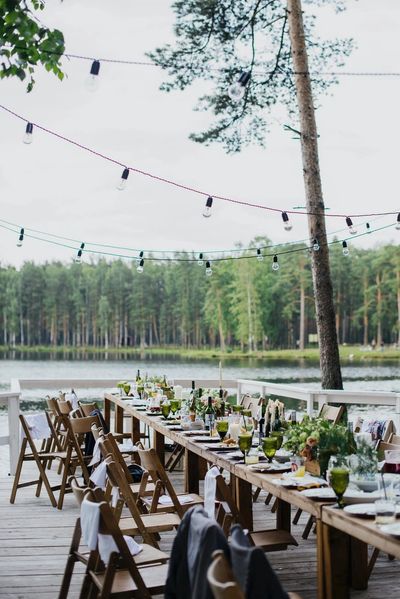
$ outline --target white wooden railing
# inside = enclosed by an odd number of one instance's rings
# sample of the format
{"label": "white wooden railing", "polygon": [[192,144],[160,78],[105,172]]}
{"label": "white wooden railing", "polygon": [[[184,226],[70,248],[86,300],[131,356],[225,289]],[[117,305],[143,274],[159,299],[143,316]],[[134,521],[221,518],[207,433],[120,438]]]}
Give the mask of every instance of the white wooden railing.
{"label": "white wooden railing", "polygon": [[[222,387],[231,391],[236,391],[238,401],[244,392],[258,392],[264,396],[273,395],[283,398],[293,399],[305,402],[307,414],[313,415],[316,408],[320,408],[323,403],[343,403],[349,405],[361,405],[388,406],[394,408],[391,415],[397,430],[400,430],[400,393],[390,392],[364,391],[347,391],[308,389],[293,385],[271,383],[267,381],[258,381],[243,379],[232,380],[206,379],[196,379],[196,387],[209,388]],[[100,389],[103,393],[105,389],[115,388],[118,381],[114,379],[12,379],[10,391],[0,393],[0,405],[8,405],[8,435],[0,437],[0,445],[8,444],[10,452],[10,473],[14,474],[18,458],[19,446],[19,403],[23,398],[23,390],[35,389],[50,390],[53,395],[60,389],[65,390],[74,389]],[[191,379],[174,379],[174,384],[188,389],[191,384]]]}

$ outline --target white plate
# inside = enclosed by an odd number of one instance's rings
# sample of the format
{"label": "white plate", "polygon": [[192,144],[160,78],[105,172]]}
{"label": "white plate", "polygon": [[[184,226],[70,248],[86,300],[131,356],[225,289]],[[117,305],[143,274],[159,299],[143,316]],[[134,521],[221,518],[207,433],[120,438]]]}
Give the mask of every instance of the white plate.
{"label": "white plate", "polygon": [[387,524],[383,525],[380,526],[380,530],[385,533],[390,534],[397,537],[400,537],[400,523],[396,522],[396,523]]}
{"label": "white plate", "polygon": [[282,471],[282,472],[287,471],[288,467],[284,464],[277,463],[277,462],[271,464],[267,463],[266,464],[260,463],[249,465],[249,469],[250,469],[256,472],[267,472],[276,473]]}
{"label": "white plate", "polygon": [[327,499],[325,500],[331,499],[335,500],[336,496],[334,492],[331,488],[325,488],[315,488],[305,489],[300,492],[305,496],[314,499]]}
{"label": "white plate", "polygon": [[378,488],[378,482],[377,478],[370,480],[372,479],[359,478],[355,476],[350,476],[350,482],[354,483],[361,491],[372,492],[377,490]]}
{"label": "white plate", "polygon": [[375,511],[375,505],[366,503],[361,503],[344,506],[344,510],[345,512],[355,516],[368,517],[374,517],[376,512]]}
{"label": "white plate", "polygon": [[348,488],[344,494],[343,499],[346,504],[351,504],[372,503],[381,497],[379,491],[370,492],[366,492],[356,489]]}

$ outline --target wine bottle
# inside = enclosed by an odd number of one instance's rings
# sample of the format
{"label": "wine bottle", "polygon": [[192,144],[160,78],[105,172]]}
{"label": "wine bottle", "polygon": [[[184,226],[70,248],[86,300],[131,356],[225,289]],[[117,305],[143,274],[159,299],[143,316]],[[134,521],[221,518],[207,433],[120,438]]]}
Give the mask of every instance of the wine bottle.
{"label": "wine bottle", "polygon": [[141,380],[140,374],[140,370],[138,368],[136,377],[136,381],[138,384]]}
{"label": "wine bottle", "polygon": [[267,408],[265,415],[265,428],[264,433],[265,437],[269,437],[270,436],[271,428],[271,415],[269,409]]}
{"label": "wine bottle", "polygon": [[220,413],[221,417],[224,417],[225,415],[225,402],[223,398],[223,390],[221,387],[219,391],[220,403]]}
{"label": "wine bottle", "polygon": [[282,425],[279,412],[279,407],[277,406],[275,407],[274,418],[271,424],[271,430],[274,431],[280,431],[282,427]]}
{"label": "wine bottle", "polygon": [[215,413],[214,409],[212,405],[212,398],[210,395],[208,398],[208,405],[205,411],[204,419],[205,423],[205,429],[211,432],[214,428],[215,422]]}
{"label": "wine bottle", "polygon": [[196,418],[196,398],[195,381],[192,381],[191,400],[189,410],[190,419],[194,422]]}

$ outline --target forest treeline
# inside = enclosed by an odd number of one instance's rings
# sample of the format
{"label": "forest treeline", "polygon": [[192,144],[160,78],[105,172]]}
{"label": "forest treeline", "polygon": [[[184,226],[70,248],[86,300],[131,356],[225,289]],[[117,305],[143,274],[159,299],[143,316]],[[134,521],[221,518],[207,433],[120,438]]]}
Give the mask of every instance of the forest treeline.
{"label": "forest treeline", "polygon": [[[53,262],[37,265],[28,261],[18,270],[10,266],[0,267],[0,293],[1,343],[12,347],[41,345],[87,347],[126,347],[177,346],[190,348],[217,347],[224,351],[230,347],[238,347],[250,351],[258,349],[304,347],[315,337],[316,330],[309,250],[279,256],[280,270],[271,270],[272,258],[228,260],[212,263],[213,273],[211,277],[205,276],[205,266],[186,262],[156,262],[145,260],[144,271],[138,274],[135,262],[111,261],[102,260],[96,263],[68,264]],[[336,311],[336,324],[340,343],[365,344],[400,343],[400,252],[398,246],[388,245],[373,249],[350,248],[350,256],[343,256],[341,243],[330,246],[331,265]],[[269,240],[257,238],[255,245],[266,245]]]}

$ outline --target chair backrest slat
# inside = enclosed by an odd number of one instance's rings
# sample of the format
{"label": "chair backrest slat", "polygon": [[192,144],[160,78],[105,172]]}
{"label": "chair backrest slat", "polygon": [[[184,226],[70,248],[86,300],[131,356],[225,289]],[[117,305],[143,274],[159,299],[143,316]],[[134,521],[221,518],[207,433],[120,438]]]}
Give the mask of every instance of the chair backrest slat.
{"label": "chair backrest slat", "polygon": [[344,412],[344,406],[332,406],[328,404],[323,404],[321,408],[318,416],[334,424],[338,424],[340,421]]}
{"label": "chair backrest slat", "polygon": [[214,599],[245,599],[245,596],[235,579],[231,569],[222,550],[218,550],[213,553],[212,560],[207,572],[207,579],[213,593]]}

